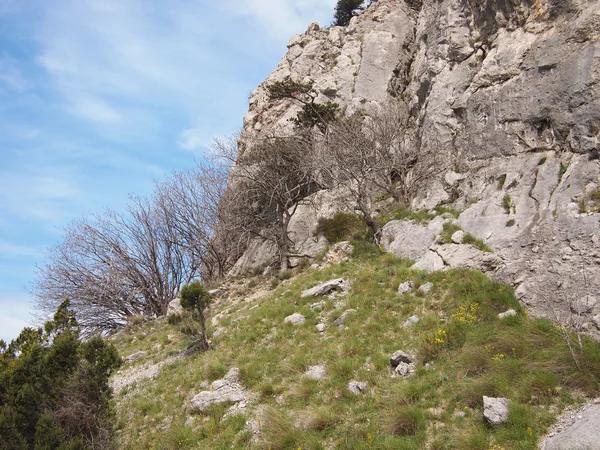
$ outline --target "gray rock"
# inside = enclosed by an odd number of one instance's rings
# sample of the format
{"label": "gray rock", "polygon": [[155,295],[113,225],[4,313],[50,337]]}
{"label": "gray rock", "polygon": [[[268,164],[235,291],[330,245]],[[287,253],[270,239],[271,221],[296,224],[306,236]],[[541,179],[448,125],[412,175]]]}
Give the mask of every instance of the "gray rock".
{"label": "gray rock", "polygon": [[429,282],[427,282],[419,287],[419,291],[425,294],[429,293],[433,287],[433,283]]}
{"label": "gray rock", "polygon": [[357,311],[354,309],[349,309],[345,311],[337,318],[337,319],[333,321],[333,325],[338,327],[339,328],[343,328],[346,318],[351,314],[355,313]]}
{"label": "gray rock", "polygon": [[411,291],[414,287],[414,283],[411,281],[407,281],[400,284],[397,292],[399,296]]}
{"label": "gray rock", "polygon": [[459,412],[455,412],[454,415],[457,418],[462,418],[466,417],[466,413],[463,411],[457,411]]}
{"label": "gray rock", "polygon": [[464,241],[465,236],[465,232],[461,230],[459,230],[454,233],[453,233],[451,237],[451,241],[456,244],[462,244]]}
{"label": "gray rock", "polygon": [[184,310],[181,304],[180,298],[176,298],[169,302],[167,309],[167,317],[171,314],[175,314],[179,315],[183,314]]}
{"label": "gray rock", "polygon": [[209,290],[208,292],[211,297],[217,297],[221,295],[225,292],[224,289],[220,288],[216,288],[216,289]]}
{"label": "gray rock", "polygon": [[322,263],[326,266],[334,265],[349,260],[353,254],[354,250],[354,246],[347,241],[343,241],[335,244],[329,249]]}
{"label": "gray rock", "polygon": [[402,258],[406,258],[416,260],[423,256],[434,241],[435,236],[433,232],[426,227],[412,222],[404,221],[390,221],[382,228],[380,242],[386,252],[394,254]]}
{"label": "gray rock", "polygon": [[514,309],[510,309],[502,313],[499,313],[498,316],[499,319],[503,319],[507,317],[516,316],[517,314],[517,313]]}
{"label": "gray rock", "polygon": [[597,316],[592,317],[592,322],[597,329],[600,330],[600,314],[596,315]]}
{"label": "gray rock", "polygon": [[123,362],[127,364],[130,363],[134,362],[145,356],[146,352],[144,351],[138,351],[134,353],[123,358]]}
{"label": "gray rock", "polygon": [[570,306],[572,312],[578,314],[585,314],[593,311],[596,306],[598,302],[596,298],[590,295],[587,295],[573,302]]}
{"label": "gray rock", "polygon": [[319,301],[321,302],[317,302],[310,305],[309,308],[312,310],[318,309],[322,309],[325,305],[325,301]]}
{"label": "gray rock", "polygon": [[446,265],[452,268],[463,268],[476,269],[485,272],[495,271],[502,267],[504,263],[500,257],[493,253],[483,252],[473,246],[465,245],[447,244],[439,247],[436,252],[442,259]]}
{"label": "gray rock", "polygon": [[[564,424],[559,430],[552,434],[544,440],[540,447],[541,450],[590,450],[597,449],[600,442],[600,404],[594,404],[585,407]],[[560,417],[559,422],[562,421]]]}
{"label": "gray rock", "polygon": [[445,268],[444,260],[434,251],[429,251],[411,267],[416,270],[422,270],[428,272],[435,272],[441,270]]}
{"label": "gray rock", "polygon": [[323,333],[326,329],[326,324],[322,323],[320,323],[316,325],[316,328],[318,332]]}
{"label": "gray rock", "polygon": [[484,416],[490,425],[495,426],[503,424],[508,420],[509,408],[509,400],[505,398],[495,398],[483,396],[484,412]]}
{"label": "gray rock", "polygon": [[402,327],[405,328],[409,328],[413,325],[417,324],[420,320],[418,316],[414,315],[410,317],[403,323]]}
{"label": "gray rock", "polygon": [[193,416],[188,416],[188,417],[185,422],[185,426],[187,427],[191,427],[194,426],[195,421],[195,417]]}
{"label": "gray rock", "polygon": [[205,410],[213,404],[228,402],[238,403],[253,398],[253,394],[249,391],[245,390],[239,383],[239,368],[232,368],[222,379],[214,381],[210,386],[210,390],[201,392],[191,399],[189,407],[190,411],[195,412],[201,412]]}
{"label": "gray rock", "polygon": [[322,365],[314,365],[309,367],[307,371],[305,372],[305,376],[311,379],[317,380],[321,380],[325,378],[325,367]]}
{"label": "gray rock", "polygon": [[368,383],[366,382],[361,382],[353,380],[348,383],[348,390],[354,394],[360,394],[365,393],[368,387]]}
{"label": "gray rock", "polygon": [[344,289],[346,282],[342,277],[338,279],[333,279],[320,284],[301,293],[301,298],[308,297],[316,297],[326,295],[334,291]]}
{"label": "gray rock", "polygon": [[401,362],[408,363],[412,363],[414,360],[412,356],[405,352],[401,350],[398,350],[392,354],[390,358],[390,365],[393,367],[397,367]]}
{"label": "gray rock", "polygon": [[394,373],[404,377],[410,376],[410,375],[414,374],[415,370],[415,365],[412,363],[401,362],[394,368]]}
{"label": "gray rock", "polygon": [[299,325],[300,325],[304,324],[305,320],[305,318],[302,314],[298,313],[295,313],[291,315],[284,318],[284,324]]}

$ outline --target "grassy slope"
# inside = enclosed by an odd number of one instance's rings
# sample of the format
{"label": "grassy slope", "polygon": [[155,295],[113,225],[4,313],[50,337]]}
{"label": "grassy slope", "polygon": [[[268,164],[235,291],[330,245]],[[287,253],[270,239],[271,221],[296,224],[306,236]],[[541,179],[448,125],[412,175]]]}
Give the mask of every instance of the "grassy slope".
{"label": "grassy slope", "polygon": [[[585,340],[583,351],[576,346],[582,369],[578,370],[559,329],[546,320],[530,319],[516,301],[511,287],[492,282],[478,272],[459,270],[429,275],[410,270],[410,263],[381,253],[375,248],[361,243],[353,260],[320,272],[310,270],[279,286],[272,294],[256,302],[258,308],[248,311],[253,302],[217,306],[213,314],[227,310],[221,323],[228,331],[214,340],[212,351],[167,365],[156,378],[117,396],[118,424],[121,448],[170,448],[361,449],[532,449],[562,408],[577,401],[582,394],[597,395],[600,375],[600,346]],[[251,434],[244,429],[246,418],[239,416],[221,419],[229,405],[216,406],[195,418],[194,426],[186,426],[185,403],[200,390],[200,382],[217,380],[232,366],[240,367],[244,386],[260,395],[253,405],[266,405],[260,416],[261,441],[251,443]],[[148,358],[158,360],[186,344],[182,341],[170,342],[167,336],[177,334],[176,328],[162,322],[141,325],[132,344],[132,336],[122,332],[115,340],[125,356],[141,348],[148,350]],[[335,300],[327,300],[323,312],[310,310],[309,305],[321,299],[300,299],[300,292],[319,282],[343,275],[354,283],[344,308],[334,309]],[[512,403],[509,424],[491,429],[482,417],[482,395],[510,397]],[[408,379],[393,378],[388,357],[398,348],[418,354],[417,373]],[[398,298],[396,291],[399,283],[411,279],[419,285],[431,280],[435,286],[428,295],[408,294]],[[348,317],[344,331],[330,325],[322,335],[315,330],[320,314],[331,322],[349,307],[357,311]],[[321,381],[309,380],[302,374],[313,364],[325,364],[327,377]],[[370,383],[367,393],[357,396],[348,392],[347,383],[352,379]],[[308,318],[304,325],[295,327],[282,324],[284,317],[298,311]],[[400,325],[414,313],[422,320],[407,331]],[[496,315],[512,307],[519,315],[500,321]],[[454,414],[459,411],[467,413],[462,418]],[[293,426],[301,422],[303,430]]]}

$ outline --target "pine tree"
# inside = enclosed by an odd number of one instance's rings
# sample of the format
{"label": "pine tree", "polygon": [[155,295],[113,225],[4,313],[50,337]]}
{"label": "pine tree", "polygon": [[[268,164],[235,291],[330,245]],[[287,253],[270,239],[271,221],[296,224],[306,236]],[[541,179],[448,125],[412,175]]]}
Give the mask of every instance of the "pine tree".
{"label": "pine tree", "polygon": [[333,25],[340,26],[347,26],[357,10],[361,7],[365,0],[338,0],[335,8],[334,21]]}

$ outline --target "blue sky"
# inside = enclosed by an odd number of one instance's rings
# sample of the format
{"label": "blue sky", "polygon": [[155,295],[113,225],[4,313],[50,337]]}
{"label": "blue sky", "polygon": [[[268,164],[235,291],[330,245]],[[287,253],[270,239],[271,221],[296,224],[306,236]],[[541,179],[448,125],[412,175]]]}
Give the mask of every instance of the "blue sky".
{"label": "blue sky", "polygon": [[33,322],[29,284],[34,279],[35,265],[43,262],[44,249],[60,241],[62,228],[74,219],[107,208],[123,210],[130,192],[148,194],[154,181],[174,170],[190,167],[215,138],[230,135],[240,129],[249,93],[273,70],[285,52],[287,40],[295,33],[302,33],[313,20],[325,25],[331,21],[335,0],[0,0],[0,339],[13,339],[23,327]]}

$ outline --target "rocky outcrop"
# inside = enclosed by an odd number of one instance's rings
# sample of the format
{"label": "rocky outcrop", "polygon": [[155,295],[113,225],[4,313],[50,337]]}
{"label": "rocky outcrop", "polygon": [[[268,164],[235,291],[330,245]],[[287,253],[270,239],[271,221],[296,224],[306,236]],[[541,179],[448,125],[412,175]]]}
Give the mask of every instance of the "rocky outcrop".
{"label": "rocky outcrop", "polygon": [[[289,76],[298,81],[313,81],[319,95],[316,102],[337,101],[348,114],[361,108],[381,105],[393,98],[404,105],[410,118],[406,132],[407,143],[425,154],[433,150],[438,157],[439,177],[422,185],[411,207],[429,209],[445,202],[462,211],[457,221],[463,230],[481,239],[496,252],[489,255],[471,254],[468,246],[444,247],[419,255],[430,236],[420,236],[416,250],[402,242],[402,233],[384,235],[392,251],[419,260],[418,267],[436,270],[448,267],[449,260],[471,261],[465,267],[483,267],[499,279],[514,284],[520,299],[533,314],[558,315],[569,312],[571,303],[600,289],[600,202],[594,199],[600,187],[600,2],[596,0],[485,0],[478,2],[463,0],[424,0],[418,3],[401,0],[379,0],[353,19],[348,27],[321,28],[315,24],[289,41],[287,54],[272,74],[253,92],[240,141],[242,151],[248,151],[253,140],[271,134],[291,133],[291,121],[300,107],[288,100],[268,101],[266,85]],[[290,234],[299,254],[315,256],[327,243],[314,234],[318,217],[330,217],[338,210],[353,211],[353,203],[338,192],[317,192],[311,205],[302,206],[293,221]],[[237,267],[250,267],[265,249],[259,242]],[[586,327],[595,328],[592,315],[585,312]]]}

